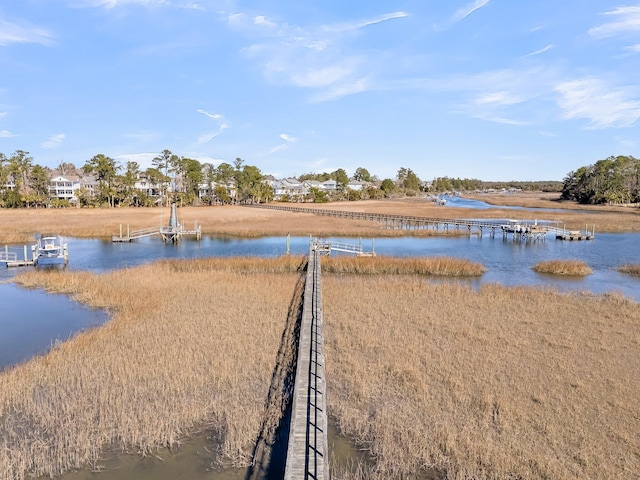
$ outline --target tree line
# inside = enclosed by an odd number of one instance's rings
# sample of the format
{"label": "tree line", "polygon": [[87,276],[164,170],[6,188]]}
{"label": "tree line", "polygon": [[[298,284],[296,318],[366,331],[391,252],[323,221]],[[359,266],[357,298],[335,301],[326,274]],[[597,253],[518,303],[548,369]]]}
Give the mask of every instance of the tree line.
{"label": "tree line", "polygon": [[583,166],[571,172],[564,178],[561,197],[564,199],[573,200],[583,204],[627,204],[640,202],[640,160],[630,156],[612,156],[587,166]]}
{"label": "tree line", "polygon": [[[36,164],[27,151],[17,150],[9,156],[0,153],[0,207],[10,208],[29,207],[66,207],[72,205],[66,200],[51,197],[49,189],[53,175],[85,177],[91,175],[94,181],[90,188],[86,184],[76,192],[78,206],[88,207],[105,206],[154,206],[160,201],[175,201],[182,205],[206,204],[257,203],[272,201],[274,195],[273,188],[265,181],[269,179],[258,167],[246,164],[240,157],[229,163],[223,162],[216,166],[174,153],[166,149],[152,159],[152,166],[143,170],[137,162],[128,160],[124,166],[104,153],[95,155],[78,168],[74,164],[62,162],[53,170]],[[305,197],[288,200],[317,202],[412,196],[427,192],[473,191],[494,188],[546,189],[560,192],[561,182],[518,182],[498,183],[466,178],[437,177],[430,181],[424,181],[410,168],[400,167],[395,177],[381,179],[364,167],[358,167],[351,178],[343,167],[331,172],[301,174],[295,179],[301,182],[308,180],[324,181],[335,180],[337,188],[333,192],[311,187]],[[348,183],[353,180],[362,181],[363,187],[357,190],[348,188]],[[146,179],[148,189],[142,189],[135,187],[141,178]]]}

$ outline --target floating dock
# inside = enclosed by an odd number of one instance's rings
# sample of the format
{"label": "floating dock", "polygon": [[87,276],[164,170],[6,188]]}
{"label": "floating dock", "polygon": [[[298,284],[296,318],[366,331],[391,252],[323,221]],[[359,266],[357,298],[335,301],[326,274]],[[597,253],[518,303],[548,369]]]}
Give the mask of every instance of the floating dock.
{"label": "floating dock", "polygon": [[440,218],[347,211],[283,205],[276,205],[254,204],[245,206],[249,208],[261,208],[334,217],[379,222],[384,229],[405,230],[426,230],[431,229],[435,231],[467,233],[469,235],[476,235],[483,236],[487,231],[492,238],[498,232],[502,232],[504,238],[511,237],[515,240],[524,240],[528,241],[545,240],[548,234],[555,235],[558,240],[593,240],[595,236],[595,227],[587,227],[585,231],[578,234],[560,227],[558,222],[531,220],[479,220]]}
{"label": "floating dock", "polygon": [[112,242],[127,243],[137,239],[156,235],[160,235],[165,243],[176,243],[180,241],[184,235],[194,235],[198,241],[201,240],[201,228],[196,221],[193,230],[188,230],[178,221],[176,204],[174,202],[172,209],[170,220],[168,226],[154,227],[130,231],[128,224],[125,232],[122,225],[120,225],[120,234],[112,236]]}
{"label": "floating dock", "polygon": [[34,244],[30,246],[24,245],[20,253],[19,248],[5,246],[4,251],[0,251],[0,263],[5,263],[7,268],[15,267],[36,266],[40,263],[45,264],[68,263],[68,246],[58,237],[43,237]]}

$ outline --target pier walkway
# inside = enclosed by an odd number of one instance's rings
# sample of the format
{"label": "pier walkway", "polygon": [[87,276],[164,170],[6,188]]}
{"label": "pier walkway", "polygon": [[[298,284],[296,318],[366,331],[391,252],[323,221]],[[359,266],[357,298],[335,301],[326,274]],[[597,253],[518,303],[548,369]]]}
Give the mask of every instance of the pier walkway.
{"label": "pier walkway", "polygon": [[122,225],[121,223],[119,235],[112,235],[112,242],[130,242],[136,239],[158,235],[160,235],[165,243],[176,243],[180,241],[184,235],[194,235],[199,242],[202,235],[200,226],[195,222],[193,230],[188,230],[178,221],[176,204],[174,203],[172,207],[170,219],[168,226],[153,227],[131,231],[127,224],[126,235],[124,234]]}
{"label": "pier walkway", "polygon": [[130,242],[136,239],[160,234],[160,230],[156,227],[141,229],[130,231],[128,225],[127,228],[126,234],[123,234],[122,224],[120,226],[120,234],[112,236],[112,242]]}
{"label": "pier walkway", "polygon": [[466,231],[468,235],[475,234],[482,236],[487,231],[492,238],[498,230],[504,237],[512,235],[514,239],[543,240],[551,232],[557,239],[568,240],[590,240],[594,238],[595,228],[583,232],[567,230],[561,227],[555,222],[546,222],[535,220],[511,220],[507,221],[434,218],[427,217],[360,212],[301,207],[285,205],[254,204],[247,207],[270,209],[301,213],[307,213],[316,215],[379,222],[385,229],[419,230],[424,229],[430,229],[447,232],[451,231],[458,232]]}
{"label": "pier walkway", "polygon": [[321,286],[321,273],[320,260],[323,250],[319,242],[312,240],[310,248],[298,350],[298,355],[285,474],[285,480],[305,480],[310,479],[329,480],[327,426],[325,365],[324,357],[323,318]]}

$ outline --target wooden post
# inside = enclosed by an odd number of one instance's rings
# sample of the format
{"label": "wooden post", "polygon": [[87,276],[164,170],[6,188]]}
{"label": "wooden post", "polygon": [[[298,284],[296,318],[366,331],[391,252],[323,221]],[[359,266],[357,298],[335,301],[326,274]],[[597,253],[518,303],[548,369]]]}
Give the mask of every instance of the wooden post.
{"label": "wooden post", "polygon": [[119,237],[122,238],[122,224],[120,224],[119,226],[120,234],[119,232]]}
{"label": "wooden post", "polygon": [[28,259],[27,254],[27,245],[24,245],[24,257],[25,263]]}

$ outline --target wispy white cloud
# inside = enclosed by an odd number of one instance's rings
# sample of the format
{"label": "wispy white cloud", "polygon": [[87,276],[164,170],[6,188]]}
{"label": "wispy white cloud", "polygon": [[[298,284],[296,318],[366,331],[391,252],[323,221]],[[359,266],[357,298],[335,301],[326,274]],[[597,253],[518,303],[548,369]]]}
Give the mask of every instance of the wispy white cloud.
{"label": "wispy white cloud", "polygon": [[619,7],[603,14],[617,18],[612,21],[590,29],[589,34],[594,37],[601,38],[615,36],[625,32],[640,32],[640,5],[635,6]]}
{"label": "wispy white cloud", "polygon": [[625,47],[625,51],[626,50],[632,53],[640,53],[640,44],[637,44],[633,45]]}
{"label": "wispy white cloud", "polygon": [[360,79],[349,83],[344,83],[332,87],[327,90],[318,93],[312,96],[310,100],[313,102],[321,102],[333,100],[346,96],[360,93],[371,90],[372,88],[366,79]]}
{"label": "wispy white cloud", "polygon": [[408,12],[400,11],[390,13],[379,15],[379,16],[352,22],[328,25],[322,27],[323,32],[336,33],[356,31],[369,26],[374,25],[391,20],[404,18],[409,16]]}
{"label": "wispy white cloud", "polygon": [[279,135],[280,138],[288,142],[296,142],[297,140],[296,138],[285,133],[283,133]]}
{"label": "wispy white cloud", "polygon": [[558,136],[558,135],[552,132],[546,131],[540,131],[539,134],[540,136],[549,138],[553,138]]}
{"label": "wispy white cloud", "polygon": [[0,138],[10,138],[16,136],[7,130],[0,130]]}
{"label": "wispy white cloud", "polygon": [[112,9],[117,7],[121,7],[127,5],[141,5],[145,6],[164,5],[170,5],[172,1],[168,0],[81,0],[80,3],[82,6],[93,7],[103,7],[108,9]]}
{"label": "wispy white cloud", "polygon": [[5,112],[0,112],[0,119],[4,118],[5,116],[6,118],[7,113]]}
{"label": "wispy white cloud", "polygon": [[560,96],[557,103],[563,111],[565,119],[585,119],[590,121],[589,128],[626,127],[635,124],[640,117],[640,101],[638,97],[637,87],[617,87],[606,83],[602,80],[595,78],[583,78],[558,84],[556,90]]}
{"label": "wispy white cloud", "polygon": [[248,16],[243,13],[235,13],[227,15],[227,19],[228,23],[232,26],[234,26],[239,27],[243,25],[247,18],[247,17]]}
{"label": "wispy white cloud", "polygon": [[474,116],[474,118],[485,121],[502,124],[516,126],[523,126],[530,125],[530,122],[518,120],[510,118],[483,114],[479,114]]}
{"label": "wispy white cloud", "polygon": [[527,57],[536,56],[546,52],[554,48],[554,45],[550,44],[538,50],[536,50],[525,55],[525,57]]}
{"label": "wispy white cloud", "polygon": [[213,114],[201,109],[197,109],[196,111],[212,119],[216,119],[217,120],[222,118],[222,115],[213,113]]}
{"label": "wispy white cloud", "polygon": [[63,143],[67,135],[63,134],[57,134],[50,137],[45,141],[41,144],[42,148],[47,149],[54,149],[60,147]]}
{"label": "wispy white cloud", "polygon": [[113,157],[116,160],[125,164],[129,161],[133,161],[138,163],[143,170],[149,168],[153,166],[153,159],[158,156],[157,152],[155,153],[145,152],[143,153],[120,154]]}
{"label": "wispy white cloud", "polygon": [[44,45],[51,45],[55,36],[47,30],[39,26],[35,26],[23,21],[13,22],[0,18],[0,46],[5,46],[17,43],[32,43]]}
{"label": "wispy white cloud", "polygon": [[191,10],[206,11],[206,7],[201,4],[193,2],[189,3],[179,4],[179,8]]}
{"label": "wispy white cloud", "polygon": [[317,68],[311,67],[304,71],[291,74],[291,80],[294,85],[302,87],[325,87],[339,82],[350,77],[356,69],[356,65],[353,61],[349,61],[327,66],[322,68]]}
{"label": "wispy white cloud", "polygon": [[[389,72],[388,65],[383,68],[380,63],[385,50],[377,50],[377,56],[366,50],[350,49],[353,36],[364,34],[363,29],[385,22],[404,18],[410,15],[406,12],[397,11],[350,22],[303,26],[279,23],[264,16],[251,17],[243,13],[237,13],[227,17],[229,23],[233,28],[244,32],[248,35],[259,36],[261,40],[241,50],[247,57],[258,62],[263,69],[267,79],[273,83],[309,89],[313,92],[310,98],[311,102],[321,102],[335,99],[374,88],[377,78]],[[375,30],[371,30],[371,35],[375,35]],[[266,26],[270,28],[257,28]]]}
{"label": "wispy white cloud", "polygon": [[[473,118],[494,122],[513,125],[523,125],[531,123],[531,114],[523,105],[529,102],[539,100],[553,91],[554,86],[558,83],[557,74],[550,65],[521,68],[512,68],[482,72],[474,75],[450,76],[426,85],[427,88],[436,92],[453,92],[463,102],[458,104],[456,110]],[[518,119],[527,114],[527,121]]]}
{"label": "wispy white cloud", "polygon": [[289,146],[285,143],[283,143],[271,148],[268,153],[271,154],[281,151],[286,150],[288,147]]}
{"label": "wispy white cloud", "polygon": [[220,125],[218,130],[205,133],[199,136],[197,140],[197,144],[204,144],[209,142],[220,135],[224,132],[224,131],[230,127],[225,123]]}
{"label": "wispy white cloud", "polygon": [[215,113],[211,113],[205,110],[201,109],[197,109],[196,112],[216,121],[219,125],[218,129],[216,130],[205,133],[199,136],[196,142],[199,145],[207,143],[222,134],[225,130],[229,128],[229,125],[223,121],[223,115]]}
{"label": "wispy white cloud", "polygon": [[275,28],[278,26],[277,23],[268,19],[263,15],[259,15],[254,18],[254,24],[257,25],[263,26],[269,28]]}
{"label": "wispy white cloud", "polygon": [[481,8],[486,6],[491,0],[476,0],[470,3],[459,9],[454,13],[449,22],[452,24],[459,22]]}
{"label": "wispy white cloud", "polygon": [[485,93],[476,98],[474,101],[477,105],[486,105],[490,104],[503,105],[513,105],[524,102],[523,101],[527,100],[521,96],[508,91],[499,91],[495,92]]}

